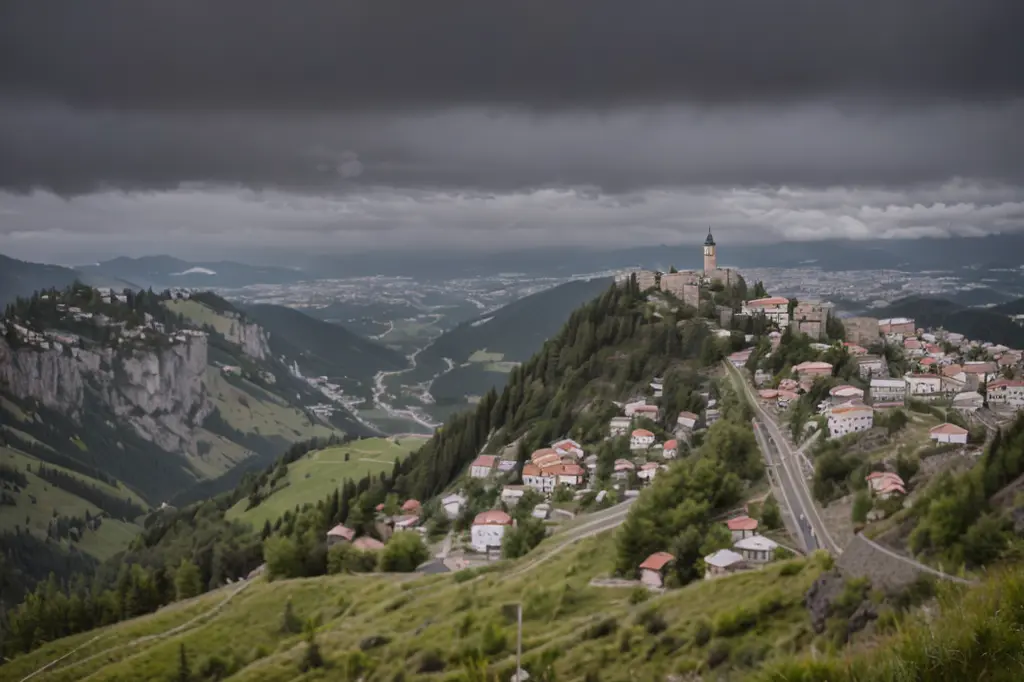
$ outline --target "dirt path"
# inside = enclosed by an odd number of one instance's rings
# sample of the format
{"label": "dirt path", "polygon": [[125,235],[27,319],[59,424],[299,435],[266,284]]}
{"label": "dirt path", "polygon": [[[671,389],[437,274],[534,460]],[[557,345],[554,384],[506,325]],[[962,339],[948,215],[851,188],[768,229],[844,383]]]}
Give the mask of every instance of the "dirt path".
{"label": "dirt path", "polygon": [[[63,671],[86,663],[100,657],[104,657],[116,651],[152,642],[181,633],[216,615],[237,595],[251,585],[253,581],[246,581],[226,595],[224,599],[210,609],[175,627],[160,633],[144,636],[101,651],[63,667],[55,669]],[[97,636],[73,650],[24,677],[20,682],[25,682],[49,670],[61,661],[105,636],[105,634]]]}

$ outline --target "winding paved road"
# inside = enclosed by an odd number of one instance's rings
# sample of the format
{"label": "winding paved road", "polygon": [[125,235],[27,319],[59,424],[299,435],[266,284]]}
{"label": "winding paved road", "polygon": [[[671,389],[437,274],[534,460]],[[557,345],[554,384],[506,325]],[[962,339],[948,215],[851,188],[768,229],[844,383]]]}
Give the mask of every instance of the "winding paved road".
{"label": "winding paved road", "polygon": [[[820,547],[835,555],[842,555],[842,548],[832,538],[815,505],[798,460],[772,416],[763,409],[754,395],[753,390],[741,372],[730,364],[725,363],[734,384],[739,386],[746,396],[755,413],[757,422],[767,436],[766,440],[771,451],[777,455],[780,466],[776,471],[782,470],[779,479],[788,503],[794,512],[799,511],[798,523],[801,527],[801,534],[807,550],[812,551]],[[792,506],[791,501],[796,501],[796,507]]]}

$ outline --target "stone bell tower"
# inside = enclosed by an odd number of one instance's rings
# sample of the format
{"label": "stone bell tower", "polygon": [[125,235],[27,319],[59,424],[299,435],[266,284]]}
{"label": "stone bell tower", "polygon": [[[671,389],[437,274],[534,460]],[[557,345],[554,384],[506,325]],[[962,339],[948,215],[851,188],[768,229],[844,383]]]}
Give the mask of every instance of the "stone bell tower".
{"label": "stone bell tower", "polygon": [[704,265],[704,276],[709,278],[717,267],[716,245],[709,226],[709,231],[703,247]]}

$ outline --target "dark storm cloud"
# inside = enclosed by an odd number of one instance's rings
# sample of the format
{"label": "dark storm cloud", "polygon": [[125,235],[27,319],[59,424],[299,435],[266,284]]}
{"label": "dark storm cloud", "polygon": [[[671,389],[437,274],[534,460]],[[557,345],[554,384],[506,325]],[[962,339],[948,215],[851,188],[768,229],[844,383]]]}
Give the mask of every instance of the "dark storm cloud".
{"label": "dark storm cloud", "polygon": [[1018,183],[1024,175],[1024,102],[994,106],[948,106],[909,110],[869,109],[846,111],[827,105],[733,107],[707,112],[689,107],[665,107],[652,110],[621,109],[599,115],[576,112],[540,115],[469,109],[406,115],[269,114],[252,112],[154,114],[147,112],[78,111],[61,106],[0,106],[0,187],[24,192],[41,186],[69,196],[114,187],[130,190],[173,189],[183,182],[284,189],[304,193],[352,193],[374,186],[507,192],[540,187],[590,187],[617,194],[647,187],[691,185],[897,185],[945,181],[953,175]]}
{"label": "dark storm cloud", "polygon": [[303,109],[444,107],[456,104],[517,104],[545,106],[600,106],[638,103],[802,100],[845,94],[887,98],[1001,98],[1024,93],[1023,1],[1017,0],[724,0],[705,2],[678,0],[143,0],[31,1],[0,4],[0,92],[58,98],[78,105],[175,109]]}

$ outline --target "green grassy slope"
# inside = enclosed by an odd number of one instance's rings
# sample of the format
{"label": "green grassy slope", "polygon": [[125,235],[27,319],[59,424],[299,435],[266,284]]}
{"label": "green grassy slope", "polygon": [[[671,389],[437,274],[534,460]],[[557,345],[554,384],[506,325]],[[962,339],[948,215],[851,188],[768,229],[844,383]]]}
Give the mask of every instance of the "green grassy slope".
{"label": "green grassy slope", "polygon": [[227,519],[243,521],[259,529],[267,520],[273,522],[285,512],[306,503],[323,499],[339,488],[346,479],[358,480],[367,474],[391,473],[396,458],[403,459],[413,450],[423,444],[420,439],[407,439],[397,444],[387,438],[359,440],[339,446],[313,452],[288,465],[288,471],[285,477],[271,484],[272,488],[258,506],[247,510],[249,503],[247,499],[241,500],[226,513]]}
{"label": "green grassy slope", "polygon": [[[284,681],[300,678],[298,665],[303,649],[302,636],[280,632],[281,617],[288,600],[298,617],[320,620],[316,635],[329,667],[300,677],[305,680],[356,679],[346,675],[357,662],[365,666],[366,681],[399,679],[456,680],[469,653],[485,648],[492,672],[507,680],[514,664],[515,626],[501,607],[516,600],[523,603],[523,666],[537,674],[543,658],[554,655],[558,679],[649,679],[705,667],[711,651],[747,652],[721,664],[718,670],[737,669],[798,651],[809,637],[810,624],[801,599],[821,568],[816,560],[800,560],[729,578],[701,582],[635,603],[633,588],[590,587],[590,579],[608,573],[614,560],[610,533],[584,539],[554,555],[566,539],[556,534],[522,560],[497,564],[483,575],[329,577],[268,583],[258,582],[246,587],[212,617],[168,636],[159,636],[203,609],[213,609],[229,593],[230,587],[146,617],[50,644],[1,668],[0,672],[16,680],[50,661],[69,653],[45,678],[56,681],[91,680],[164,679],[175,671],[182,644],[198,671],[215,656],[225,663],[232,680]],[[724,623],[741,611],[753,619],[743,632],[730,632]],[[378,636],[384,644],[358,654],[361,643]],[[712,631],[706,640],[696,633],[709,625]],[[434,662],[434,674],[417,673]],[[715,636],[716,617],[722,624]],[[542,564],[535,560],[550,555]]]}

